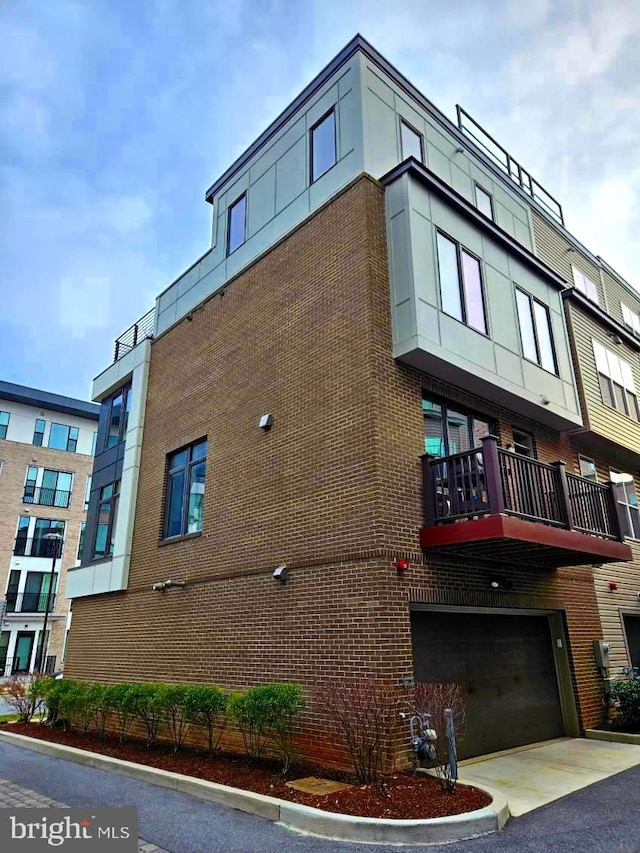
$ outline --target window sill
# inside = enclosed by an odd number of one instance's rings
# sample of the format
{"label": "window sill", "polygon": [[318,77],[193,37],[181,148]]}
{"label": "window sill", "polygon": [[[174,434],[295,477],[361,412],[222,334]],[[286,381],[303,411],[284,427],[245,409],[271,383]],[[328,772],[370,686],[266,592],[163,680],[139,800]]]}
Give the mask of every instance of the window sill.
{"label": "window sill", "polygon": [[174,543],[180,542],[200,537],[202,535],[202,531],[198,531],[196,532],[190,533],[159,540],[158,545],[160,547],[170,545]]}

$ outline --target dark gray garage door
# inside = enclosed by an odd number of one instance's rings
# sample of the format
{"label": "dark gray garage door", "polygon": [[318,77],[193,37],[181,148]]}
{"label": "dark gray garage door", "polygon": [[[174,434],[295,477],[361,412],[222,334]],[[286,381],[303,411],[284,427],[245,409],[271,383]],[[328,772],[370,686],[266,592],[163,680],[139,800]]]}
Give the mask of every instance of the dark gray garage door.
{"label": "dark gray garage door", "polygon": [[562,717],[548,616],[477,614],[425,611],[412,613],[412,634],[415,676],[417,681],[462,683],[467,689],[466,716],[466,735],[459,745],[460,758],[465,758],[561,736],[565,733]]}

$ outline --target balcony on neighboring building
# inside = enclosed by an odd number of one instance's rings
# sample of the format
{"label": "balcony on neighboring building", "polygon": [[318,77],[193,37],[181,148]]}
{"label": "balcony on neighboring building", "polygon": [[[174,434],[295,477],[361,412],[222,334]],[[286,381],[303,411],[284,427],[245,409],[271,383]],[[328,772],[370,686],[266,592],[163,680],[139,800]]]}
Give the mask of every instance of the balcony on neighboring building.
{"label": "balcony on neighboring building", "polygon": [[144,315],[117,338],[115,342],[114,357],[114,363],[136,347],[138,343],[146,339],[153,337],[155,326],[155,319],[156,311],[155,306]]}
{"label": "balcony on neighboring building", "polygon": [[13,556],[27,557],[46,558],[50,560],[56,552],[56,559],[61,558],[61,553],[57,551],[58,543],[55,539],[49,539],[44,536],[29,537],[25,537],[18,535],[14,541]]}
{"label": "balcony on neighboring building", "polygon": [[495,437],[489,436],[482,440],[482,447],[441,458],[426,455],[422,457],[425,524],[420,534],[423,550],[448,552],[468,558],[532,565],[545,568],[627,561],[632,559],[631,549],[623,540],[619,505],[610,484],[603,485],[567,472],[563,463],[546,464],[499,447]]}
{"label": "balcony on neighboring building", "polygon": [[23,503],[40,505],[61,508],[68,508],[71,494],[71,492],[54,488],[38,487],[28,484],[26,484],[23,496]]}
{"label": "balcony on neighboring building", "polygon": [[5,617],[20,614],[44,614],[48,610],[50,616],[56,612],[57,597],[55,593],[49,594],[45,592],[6,592],[6,606]]}

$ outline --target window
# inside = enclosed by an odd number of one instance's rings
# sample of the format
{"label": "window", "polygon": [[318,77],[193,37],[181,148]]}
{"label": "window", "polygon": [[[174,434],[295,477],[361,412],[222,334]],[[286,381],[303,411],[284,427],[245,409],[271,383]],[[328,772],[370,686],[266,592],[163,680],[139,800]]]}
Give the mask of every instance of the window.
{"label": "window", "polygon": [[412,156],[420,162],[424,163],[423,146],[423,138],[421,134],[403,120],[400,121],[401,137],[402,161]]}
{"label": "window", "polygon": [[10,413],[2,411],[0,411],[0,439],[6,439],[8,426],[10,418]]}
{"label": "window", "polygon": [[97,431],[94,431],[93,434],[92,442],[91,455],[95,457],[97,443],[98,433]]}
{"label": "window", "polygon": [[98,520],[92,555],[92,559],[99,559],[113,555],[114,540],[117,518],[120,480],[100,488],[98,507]]}
{"label": "window", "polygon": [[614,494],[618,502],[624,508],[623,517],[623,531],[624,536],[636,539],[640,539],[640,510],[636,493],[634,479],[631,474],[620,472],[610,469],[610,478],[613,485]]}
{"label": "window", "polygon": [[233,203],[229,206],[228,215],[227,250],[227,255],[230,255],[244,243],[246,239],[246,209],[247,197],[245,193]]}
{"label": "window", "polygon": [[23,498],[23,502],[42,505],[65,508],[69,506],[73,475],[69,473],[46,469],[42,471],[41,485],[37,486],[40,469],[34,466],[29,466],[26,474]]}
{"label": "window", "polygon": [[85,534],[86,526],[86,521],[81,523],[79,538],[78,543],[77,555],[76,559],[79,563],[82,559],[82,553],[84,545]]}
{"label": "window", "polygon": [[620,358],[597,341],[592,340],[597,372],[603,401],[606,405],[626,415],[636,421],[640,420],[640,413],[633,375],[630,364]]}
{"label": "window", "polygon": [[45,537],[50,534],[58,534],[63,537],[65,533],[65,522],[61,520],[56,520],[36,518],[35,523],[33,539],[31,545],[30,555],[38,557],[52,557],[54,552],[60,554],[60,541],[56,542]]}
{"label": "window", "polygon": [[514,426],[512,429],[514,451],[518,454],[532,458],[535,458],[533,435]]}
{"label": "window", "polygon": [[125,440],[131,403],[131,385],[129,384],[120,388],[111,398],[109,406],[109,421],[108,430],[105,441],[105,449],[108,449]]}
{"label": "window", "polygon": [[640,315],[621,302],[621,307],[624,324],[638,336],[640,336]]}
{"label": "window", "polygon": [[45,420],[40,419],[36,419],[35,424],[33,439],[33,445],[38,446],[42,446],[43,442],[46,424]]}
{"label": "window", "polygon": [[467,250],[441,233],[437,232],[438,261],[442,310],[449,315],[482,333],[487,335],[487,330],[482,281],[481,269],[479,260]]}
{"label": "window", "polygon": [[575,287],[589,299],[598,305],[599,303],[598,291],[595,283],[579,270],[576,267],[572,266],[572,270]]}
{"label": "window", "polygon": [[446,456],[462,452],[481,446],[481,439],[493,432],[493,424],[487,419],[464,410],[454,404],[449,404],[435,401],[425,397],[422,402],[424,425],[425,452],[436,457]]}
{"label": "window", "polygon": [[549,308],[523,291],[516,289],[516,301],[523,355],[526,359],[539,365],[549,372],[557,374],[557,369],[553,344]]}
{"label": "window", "polygon": [[90,474],[87,478],[85,489],[84,504],[84,510],[87,511],[89,507],[90,495],[91,489],[92,477]]}
{"label": "window", "polygon": [[336,147],[335,114],[333,108],[311,130],[311,182],[313,183],[333,167],[337,163]]}
{"label": "window", "polygon": [[70,452],[76,452],[79,430],[78,428],[60,424],[52,423],[50,431],[48,447],[54,449],[62,450]]}
{"label": "window", "polygon": [[198,532],[202,529],[202,520],[205,485],[207,442],[205,439],[172,454],[168,458],[168,469],[164,534],[166,538]]}
{"label": "window", "polygon": [[578,457],[580,475],[584,478],[597,483],[597,472],[595,463],[593,459],[580,455]]}
{"label": "window", "polygon": [[475,187],[476,208],[489,219],[494,220],[493,199],[491,195],[479,185],[476,182]]}

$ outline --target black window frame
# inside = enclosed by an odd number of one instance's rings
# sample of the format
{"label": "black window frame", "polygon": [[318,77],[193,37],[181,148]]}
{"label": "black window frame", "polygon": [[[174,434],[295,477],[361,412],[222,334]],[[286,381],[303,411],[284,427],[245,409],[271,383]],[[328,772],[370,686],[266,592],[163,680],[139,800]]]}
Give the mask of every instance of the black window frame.
{"label": "black window frame", "polygon": [[[522,352],[522,357],[530,363],[535,364],[541,369],[559,378],[558,360],[549,306],[529,293],[521,287],[515,286],[516,296],[516,316]],[[517,302],[517,293],[519,292],[524,295],[529,301],[530,313],[533,329],[537,358],[536,362],[531,360],[525,353],[524,343],[522,334],[522,330]],[[542,364],[541,353],[537,323],[534,307],[536,303],[544,309],[547,318],[547,322],[554,366],[553,372]]]}
{"label": "black window frame", "polygon": [[418,137],[420,144],[420,161],[424,166],[425,162],[424,135],[419,131],[408,121],[402,117],[400,117],[400,138],[402,161],[413,155],[405,155],[402,137],[402,129],[403,125]]}
{"label": "black window frame", "polygon": [[[102,402],[108,404],[108,415],[102,451],[107,451],[126,440],[126,432],[128,428],[128,419],[132,390],[132,383],[129,381],[114,391],[107,400]],[[115,442],[109,443],[113,435],[111,429],[113,404],[122,393],[122,401],[120,421]]]}
{"label": "black window frame", "polygon": [[[98,496],[96,507],[96,521],[91,540],[91,561],[109,560],[113,558],[114,535],[114,531],[117,521],[121,481],[119,479],[101,486]],[[100,507],[106,503],[110,503],[105,542],[105,552],[100,554],[96,554],[96,550],[98,531],[104,522],[100,522]],[[103,495],[104,490],[112,486],[112,493],[107,496]]]}
{"label": "black window frame", "polygon": [[[46,430],[46,419],[36,418],[35,420],[34,431],[33,435],[32,444],[39,447],[43,446],[45,432]],[[42,430],[38,429],[38,424],[42,424]],[[37,436],[40,440],[35,440]]]}
{"label": "black window frame", "polygon": [[[310,184],[313,184],[326,174],[337,165],[338,160],[337,129],[336,106],[334,105],[324,113],[322,117],[315,122],[309,130],[309,166]],[[314,132],[333,114],[334,131],[333,136],[334,147],[333,150],[334,155],[333,159],[333,163],[322,172],[314,176]]]}
{"label": "black window frame", "polygon": [[[481,258],[442,229],[435,227],[436,237],[435,243],[440,303],[440,310],[449,317],[463,324],[468,328],[487,338],[491,339],[491,332],[487,307],[483,262]],[[443,308],[442,281],[439,250],[438,245],[438,234],[456,247],[456,254],[459,292],[461,305],[462,319],[454,316]],[[485,331],[479,330],[468,322],[468,314],[464,281],[464,273],[462,259],[463,252],[478,262],[480,277],[480,285]]]}
{"label": "black window frame", "polygon": [[[195,536],[200,534],[202,529],[188,533],[189,496],[191,485],[193,468],[205,462],[205,483],[206,477],[208,446],[208,437],[204,436],[167,454],[165,477],[165,495],[162,525],[162,541],[170,541],[187,536]],[[169,535],[168,530],[170,518],[170,491],[169,487],[171,476],[183,470],[185,471],[185,480],[182,495],[181,527],[180,532]],[[170,467],[172,457],[188,450],[189,457],[186,463]],[[206,447],[204,455],[193,459],[193,449],[204,443]]]}
{"label": "black window frame", "polygon": [[[436,458],[442,458],[454,455],[462,451],[451,452],[450,439],[448,432],[449,414],[450,410],[467,418],[468,437],[470,448],[475,449],[481,447],[474,444],[473,420],[486,422],[488,426],[488,434],[497,435],[498,425],[497,419],[465,406],[430,393],[423,389],[422,399],[440,407],[441,411],[441,421],[443,425],[443,455],[427,454]],[[423,407],[423,424],[426,417]]]}
{"label": "black window frame", "polygon": [[476,208],[482,215],[486,215],[479,206],[478,201],[478,189],[487,196],[489,200],[489,204],[491,212],[490,218],[492,222],[495,222],[495,216],[494,199],[492,194],[486,190],[484,186],[478,182],[474,180],[474,190],[475,204]]}
{"label": "black window frame", "polygon": [[0,418],[2,415],[6,415],[7,419],[5,424],[0,423],[0,440],[6,439],[8,428],[10,421],[11,413],[0,409]]}
{"label": "black window frame", "polygon": [[[248,202],[248,195],[245,190],[228,206],[227,213],[226,257],[229,257],[246,243],[247,237],[247,224]],[[233,211],[244,199],[243,240],[232,249],[231,246],[231,219]]]}

